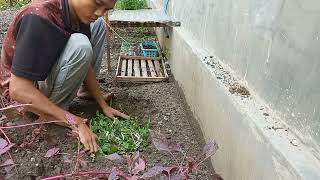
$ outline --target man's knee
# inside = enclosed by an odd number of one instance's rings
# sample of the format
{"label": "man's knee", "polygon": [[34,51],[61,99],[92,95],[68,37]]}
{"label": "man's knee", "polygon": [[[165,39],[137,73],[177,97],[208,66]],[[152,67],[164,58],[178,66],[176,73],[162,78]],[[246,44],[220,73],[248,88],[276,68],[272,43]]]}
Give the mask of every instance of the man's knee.
{"label": "man's knee", "polygon": [[87,36],[83,34],[79,33],[73,33],[69,39],[68,44],[72,46],[71,50],[77,58],[74,59],[82,62],[86,61],[87,63],[91,63],[93,54],[92,46]]}
{"label": "man's knee", "polygon": [[99,37],[105,36],[107,31],[105,19],[104,21],[104,18],[101,17],[97,19],[93,24],[92,31],[96,33]]}
{"label": "man's knee", "polygon": [[106,23],[103,17],[101,17],[97,19],[95,23],[97,24],[98,28],[104,31],[105,33],[106,31]]}

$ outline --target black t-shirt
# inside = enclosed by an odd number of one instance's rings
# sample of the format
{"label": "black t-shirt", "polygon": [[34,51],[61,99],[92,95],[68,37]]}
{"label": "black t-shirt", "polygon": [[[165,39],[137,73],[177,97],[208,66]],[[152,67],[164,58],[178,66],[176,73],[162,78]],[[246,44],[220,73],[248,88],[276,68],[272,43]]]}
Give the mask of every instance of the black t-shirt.
{"label": "black t-shirt", "polygon": [[80,23],[80,30],[76,31],[71,28],[71,20],[69,11],[68,0],[49,0],[47,1],[39,1],[28,5],[18,13],[9,28],[5,38],[1,53],[0,70],[0,82],[2,87],[6,86],[7,79],[10,78],[10,73],[36,81],[41,81],[46,79],[56,61],[59,57],[72,33],[84,33],[90,40],[91,33],[89,24]]}

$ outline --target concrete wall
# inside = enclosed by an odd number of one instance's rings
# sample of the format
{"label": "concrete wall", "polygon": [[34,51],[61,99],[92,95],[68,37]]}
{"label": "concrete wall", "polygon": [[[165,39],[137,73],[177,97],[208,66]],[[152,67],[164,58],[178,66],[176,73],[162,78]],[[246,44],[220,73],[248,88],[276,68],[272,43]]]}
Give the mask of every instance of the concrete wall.
{"label": "concrete wall", "polygon": [[[317,59],[320,54],[320,2],[316,0],[205,0],[198,1],[183,0],[170,0],[167,12],[182,23],[182,27],[170,29],[170,39],[164,38],[162,29],[157,30],[159,39],[168,53],[173,74],[183,90],[189,105],[200,124],[206,139],[216,138],[222,148],[213,161],[214,166],[228,179],[320,179],[319,165],[320,139],[320,113],[319,109],[320,103],[320,63]],[[239,97],[229,92],[229,85],[224,77],[219,79],[221,68],[223,73],[228,72],[228,77],[233,78],[238,83],[245,85],[251,92],[250,98]],[[150,6],[154,8],[163,8],[163,2],[159,0],[149,0]],[[212,60],[204,59],[210,56],[214,56]]]}

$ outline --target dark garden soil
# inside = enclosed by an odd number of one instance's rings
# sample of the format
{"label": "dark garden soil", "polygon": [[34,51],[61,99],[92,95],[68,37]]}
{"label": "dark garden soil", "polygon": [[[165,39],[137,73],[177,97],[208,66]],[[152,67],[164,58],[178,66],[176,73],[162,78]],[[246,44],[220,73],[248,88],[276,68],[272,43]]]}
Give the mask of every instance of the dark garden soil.
{"label": "dark garden soil", "polygon": [[[168,82],[141,84],[119,83],[114,81],[115,70],[122,40],[118,37],[113,39],[112,48],[112,71],[108,72],[106,68],[106,59],[104,59],[99,77],[99,81],[102,88],[115,94],[113,101],[113,106],[132,116],[137,116],[141,118],[150,116],[152,121],[152,128],[161,131],[169,139],[171,139],[183,145],[183,149],[187,151],[191,156],[196,156],[201,153],[204,143],[203,137],[198,126],[184,100],[171,74]],[[10,171],[11,177],[7,178],[12,180],[23,179],[40,179],[44,177],[69,173],[73,171],[75,165],[72,156],[76,155],[77,149],[77,140],[67,135],[68,130],[56,125],[46,125],[42,126],[27,127],[16,129],[6,130],[7,136],[16,144],[10,151],[12,157],[17,166]],[[151,167],[157,164],[168,165],[172,165],[176,164],[174,159],[167,153],[158,151],[151,145],[141,153],[145,158],[147,163],[147,167]],[[72,112],[83,117],[91,119],[99,108],[95,101],[90,101],[75,99],[70,108]],[[117,33],[129,42],[138,42],[142,39],[154,39],[155,37],[153,29],[144,29],[143,33],[134,29],[129,28],[125,30],[121,29],[116,29]],[[110,161],[106,159],[104,155],[98,154],[95,161],[82,167],[83,170],[111,170],[112,166]],[[1,44],[7,27],[14,14],[15,10],[5,10],[0,12],[0,40]],[[197,179],[201,180],[212,179],[213,169],[208,161],[200,169],[200,171],[192,175],[190,179]],[[49,158],[44,157],[47,151],[54,147],[60,148],[60,154],[54,156]],[[32,130],[34,135],[37,134],[30,145],[20,147],[22,143],[32,139]],[[8,153],[0,155],[0,164],[9,159]],[[5,168],[0,168],[0,178],[6,176]],[[19,120],[12,123],[19,124],[23,124],[30,120]],[[179,160],[183,158],[177,154],[177,159]],[[39,128],[39,135],[34,131]]]}

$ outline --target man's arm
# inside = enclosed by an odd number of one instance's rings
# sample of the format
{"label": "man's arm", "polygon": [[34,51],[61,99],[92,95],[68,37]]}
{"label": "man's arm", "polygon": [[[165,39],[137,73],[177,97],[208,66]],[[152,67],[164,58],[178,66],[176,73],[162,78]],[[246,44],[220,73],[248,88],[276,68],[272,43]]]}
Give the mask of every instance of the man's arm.
{"label": "man's arm", "polygon": [[113,118],[116,116],[118,116],[127,119],[129,118],[129,116],[118,111],[109,106],[105,101],[102,94],[95,76],[95,74],[92,67],[90,66],[86,77],[85,80],[85,86],[86,88],[89,92],[96,100],[102,109],[105,115],[111,118]]}
{"label": "man's arm", "polygon": [[[53,103],[34,86],[33,81],[22,77],[11,74],[10,84],[9,85],[9,89],[10,97],[19,102],[20,103],[27,103],[31,104],[31,109],[33,109],[37,112],[39,112],[54,118],[54,119],[70,124],[67,119],[66,115],[70,113],[62,109]],[[78,128],[80,140],[84,144],[85,148],[91,152],[97,152],[96,136],[87,126],[83,121],[83,119],[74,115],[72,115],[76,124]]]}

